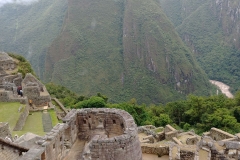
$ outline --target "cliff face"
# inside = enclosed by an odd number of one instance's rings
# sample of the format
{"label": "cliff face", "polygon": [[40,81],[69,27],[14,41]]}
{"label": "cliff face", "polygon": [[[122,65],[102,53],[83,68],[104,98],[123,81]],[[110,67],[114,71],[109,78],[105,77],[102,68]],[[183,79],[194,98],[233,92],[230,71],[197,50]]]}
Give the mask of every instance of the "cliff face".
{"label": "cliff face", "polygon": [[[134,97],[141,102],[148,102],[158,103],[182,97],[187,94],[196,92],[201,93],[205,92],[205,86],[209,86],[206,78],[203,72],[197,65],[189,50],[184,45],[171,24],[162,11],[159,5],[154,0],[146,1],[141,0],[113,1],[109,0],[95,1],[83,1],[70,0],[68,4],[68,10],[62,32],[49,49],[46,60],[46,72],[51,74],[45,76],[55,82],[68,87],[79,93],[86,94],[93,94],[97,92],[101,92],[107,95],[114,101],[121,101],[130,99]],[[201,90],[199,86],[204,86]]]}
{"label": "cliff face", "polygon": [[[163,12],[158,2],[154,0],[142,1],[144,0],[101,0],[97,1],[93,0],[71,0],[65,1],[63,6],[56,1],[52,4],[47,3],[43,0],[27,8],[26,12],[30,15],[34,15],[41,12],[34,13],[33,8],[37,5],[42,4],[43,11],[46,11],[44,17],[39,18],[43,24],[51,24],[51,16],[47,11],[61,11],[55,8],[57,4],[62,7],[61,18],[55,16],[58,25],[55,26],[58,31],[51,36],[51,32],[45,26],[46,32],[42,30],[42,25],[29,26],[33,27],[32,32],[22,33],[22,37],[27,39],[17,42],[25,46],[22,52],[28,57],[30,52],[36,54],[34,63],[40,74],[42,79],[63,85],[80,94],[91,95],[100,92],[108,96],[113,101],[125,101],[135,97],[139,102],[150,103],[163,103],[172,100],[182,98],[190,93],[202,94],[206,94],[210,84],[209,84],[205,74],[198,66],[192,54],[184,44],[175,31],[173,26]],[[40,31],[43,32],[42,39],[35,35]],[[12,47],[6,46],[2,42],[3,49],[12,49]],[[37,42],[42,45],[44,40],[44,45],[37,46]],[[34,50],[31,44],[35,44]],[[20,20],[21,15],[16,19]],[[17,46],[14,42],[12,46]],[[28,19],[33,18],[29,15]]]}
{"label": "cliff face", "polygon": [[[201,66],[205,71],[211,79],[219,80],[224,82],[231,86],[233,91],[238,90],[240,82],[238,77],[240,76],[239,63],[240,58],[239,57],[240,54],[239,49],[239,27],[240,23],[239,14],[239,6],[240,0],[234,0],[231,1],[227,0],[206,0],[201,3],[195,2],[189,0],[185,0],[179,1],[179,7],[174,9],[167,6],[166,4],[171,5],[172,1],[161,0],[161,5],[165,7],[163,7],[166,13],[175,25],[178,32],[181,37],[187,45],[196,55],[197,59]],[[182,16],[181,20],[176,21],[176,17],[186,12],[187,8],[192,8],[192,12],[187,12],[186,16]]]}

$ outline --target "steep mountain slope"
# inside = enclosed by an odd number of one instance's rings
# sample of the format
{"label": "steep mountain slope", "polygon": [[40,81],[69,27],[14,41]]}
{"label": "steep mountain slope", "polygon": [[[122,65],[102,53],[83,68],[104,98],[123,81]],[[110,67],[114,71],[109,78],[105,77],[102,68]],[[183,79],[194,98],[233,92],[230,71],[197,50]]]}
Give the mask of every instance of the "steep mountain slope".
{"label": "steep mountain slope", "polygon": [[68,87],[79,93],[88,95],[98,92],[104,93],[114,101],[130,100],[134,96],[138,101],[148,103],[155,103],[164,102],[182,97],[189,93],[207,94],[206,88],[210,86],[202,70],[197,65],[189,50],[184,45],[176,33],[173,27],[154,0],[145,1],[143,0],[133,0],[121,1],[103,0],[97,1],[91,0],[70,0],[67,14],[62,32],[52,44],[48,52],[46,60],[46,79]]}
{"label": "steep mountain slope", "polygon": [[[202,67],[211,79],[218,80],[228,84],[232,87],[232,91],[235,91],[239,89],[240,81],[239,79],[240,75],[240,60],[239,41],[240,35],[239,31],[240,19],[240,11],[239,13],[240,5],[240,1],[238,0],[227,1],[209,0],[204,0],[200,5],[198,1],[186,0],[179,1],[178,8],[167,7],[176,5],[171,1],[161,0],[161,4],[163,7],[166,13],[175,25],[178,32],[184,41],[196,54],[197,59]],[[186,13],[186,8],[193,8],[192,12],[190,12],[180,20],[176,18],[183,13]]]}
{"label": "steep mountain slope", "polygon": [[175,31],[173,26],[167,18],[156,0],[87,0],[39,0],[38,2],[28,5],[9,4],[0,8],[0,21],[4,23],[0,27],[0,50],[20,53],[29,59],[39,77],[47,82],[52,81],[65,86],[74,91],[80,94],[87,95],[92,95],[100,92],[106,95],[113,101],[125,101],[135,97],[140,103],[164,103],[173,100],[185,97],[188,93],[203,94],[208,94],[209,84],[205,74],[198,66],[190,51],[185,46]]}
{"label": "steep mountain slope", "polygon": [[64,17],[66,12],[67,6],[67,0],[39,0],[39,2],[33,3],[29,5],[13,4],[7,4],[1,7],[0,8],[0,23],[1,21],[0,30],[0,50],[4,51],[20,53],[28,59],[31,63],[34,69],[38,76],[42,78],[42,74],[44,67],[45,55],[50,43],[54,40],[61,30],[62,25]]}

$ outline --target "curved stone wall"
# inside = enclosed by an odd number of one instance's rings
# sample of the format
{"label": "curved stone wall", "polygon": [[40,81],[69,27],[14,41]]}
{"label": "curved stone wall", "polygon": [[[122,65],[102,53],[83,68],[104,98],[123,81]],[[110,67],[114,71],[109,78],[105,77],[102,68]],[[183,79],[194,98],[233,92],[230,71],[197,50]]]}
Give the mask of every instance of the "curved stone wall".
{"label": "curved stone wall", "polygon": [[76,159],[89,160],[142,160],[142,153],[139,139],[138,138],[138,134],[137,127],[132,116],[125,111],[117,109],[99,108],[100,109],[94,108],[88,109],[71,110],[62,121],[65,123],[56,125],[51,131],[44,136],[42,140],[38,141],[37,144],[39,144],[39,148],[32,148],[23,156],[21,160],[29,160],[34,157],[35,158],[40,158],[46,160],[62,160],[71,154],[72,147],[75,153],[76,152],[73,147],[80,141],[83,141],[85,144],[83,149],[77,148],[77,152],[82,153],[76,158],[71,158],[72,160]]}
{"label": "curved stone wall", "polygon": [[140,143],[138,137],[137,127],[131,115],[126,112],[122,110],[116,109],[109,109],[103,108],[105,109],[83,109],[78,111],[77,115],[79,131],[79,138],[87,138],[83,136],[88,136],[92,138],[90,138],[89,147],[90,155],[92,160],[102,159],[107,160],[113,159],[130,160],[138,160],[142,159],[142,155]]}

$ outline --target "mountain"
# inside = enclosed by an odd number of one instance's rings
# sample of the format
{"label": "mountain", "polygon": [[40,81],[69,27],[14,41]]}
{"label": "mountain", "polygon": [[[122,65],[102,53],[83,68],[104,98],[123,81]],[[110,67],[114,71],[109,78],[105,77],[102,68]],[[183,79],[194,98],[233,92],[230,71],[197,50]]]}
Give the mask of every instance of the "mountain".
{"label": "mountain", "polygon": [[[14,51],[22,52],[24,56],[30,59],[37,74],[40,74],[41,79],[63,85],[77,93],[85,95],[92,95],[99,92],[109,97],[112,102],[126,101],[135,98],[141,103],[164,103],[176,99],[183,98],[190,93],[205,95],[209,93],[210,84],[205,74],[198,65],[192,53],[184,44],[178,35],[175,31],[174,27],[163,12],[158,2],[154,0],[101,0],[97,1],[93,0],[88,0],[48,1],[42,0],[37,3],[25,6],[13,4],[6,5],[0,9],[0,13],[4,13],[6,16],[0,16],[0,21],[5,21],[9,23],[0,27],[0,36],[2,31],[10,39],[0,38],[0,49]],[[9,18],[10,13],[14,14],[13,18]],[[11,31],[5,26],[12,26]]]}
{"label": "mountain", "polygon": [[39,2],[28,4],[30,5],[12,4],[7,4],[1,7],[0,8],[0,23],[1,21],[0,30],[0,50],[8,52],[13,52],[21,54],[29,60],[38,76],[42,78],[43,76],[42,74],[44,70],[45,54],[48,49],[49,45],[60,33],[65,15],[67,10],[67,0],[39,0]]}
{"label": "mountain", "polygon": [[240,47],[239,43],[240,39],[239,27],[240,23],[240,0],[234,0],[230,1],[208,0],[195,1],[189,0],[179,0],[176,5],[175,0],[160,0],[160,4],[164,10],[166,14],[171,20],[175,26],[177,31],[185,43],[195,54],[198,61],[200,65],[208,75],[210,79],[218,80],[230,85],[233,92],[239,90],[240,82],[240,62]]}

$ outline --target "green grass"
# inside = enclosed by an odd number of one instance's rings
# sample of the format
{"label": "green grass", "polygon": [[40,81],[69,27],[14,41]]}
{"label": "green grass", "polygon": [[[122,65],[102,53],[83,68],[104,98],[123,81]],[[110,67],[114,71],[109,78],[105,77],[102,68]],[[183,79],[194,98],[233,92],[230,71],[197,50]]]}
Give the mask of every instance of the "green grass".
{"label": "green grass", "polygon": [[[12,131],[15,126],[22,111],[23,111],[24,107],[25,106],[17,102],[0,102],[0,114],[1,114],[0,118],[0,122],[8,122],[10,127],[10,131],[11,129]],[[20,106],[23,106],[23,109],[22,107],[21,112],[18,112],[18,110]]]}
{"label": "green grass", "polygon": [[[20,136],[28,132],[29,132],[42,136],[46,134],[46,132],[44,132],[43,127],[42,117],[42,113],[41,111],[39,112],[31,112],[29,115],[23,128],[21,131],[14,131],[13,130],[12,135],[18,134],[16,135]],[[51,117],[52,121],[52,125],[54,126],[59,122],[57,118],[56,112],[53,110],[48,110],[49,113]]]}
{"label": "green grass", "polygon": [[59,123],[58,119],[57,118],[56,112],[53,110],[48,110],[49,113],[51,117],[52,121],[52,125],[54,126],[58,123]]}
{"label": "green grass", "polygon": [[38,135],[45,135],[45,133],[43,130],[42,115],[42,112],[31,112],[28,117],[24,126],[21,132],[17,132],[23,134],[24,134],[28,132],[31,132]]}

